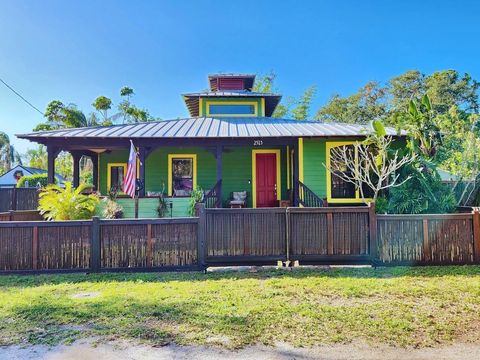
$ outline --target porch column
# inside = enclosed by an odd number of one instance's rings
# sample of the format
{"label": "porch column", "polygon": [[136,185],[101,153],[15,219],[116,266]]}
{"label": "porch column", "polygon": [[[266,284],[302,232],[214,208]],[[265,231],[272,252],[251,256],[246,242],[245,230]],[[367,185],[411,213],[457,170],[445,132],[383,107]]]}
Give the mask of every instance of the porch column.
{"label": "porch column", "polygon": [[92,154],[90,157],[93,166],[92,167],[92,171],[93,185],[96,191],[99,191],[98,185],[99,187],[98,180],[98,163],[99,155],[97,154]]}
{"label": "porch column", "polygon": [[217,183],[219,182],[218,192],[219,200],[220,198],[219,204],[215,204],[219,207],[222,207],[223,200],[222,195],[222,164],[223,146],[221,145],[217,145],[216,148],[216,173]]}
{"label": "porch column", "polygon": [[139,167],[139,171],[138,178],[140,181],[142,185],[142,187],[140,188],[138,196],[141,197],[145,197],[145,185],[146,187],[145,180],[145,167],[146,155],[146,151],[145,147],[140,147],[139,150],[139,163],[140,161]]}
{"label": "porch column", "polygon": [[293,206],[296,207],[298,206],[298,195],[299,189],[298,185],[299,175],[299,152],[298,141],[296,141],[293,145],[294,156],[293,157],[293,182],[292,186],[293,194]]}
{"label": "porch column", "polygon": [[73,159],[73,187],[76,188],[80,185],[80,160],[82,156],[82,154],[78,152],[74,151],[70,151]]}
{"label": "porch column", "polygon": [[47,147],[47,155],[48,169],[48,173],[47,178],[48,184],[54,184],[55,182],[55,160],[59,152],[58,148],[57,148],[50,145],[48,146]]}

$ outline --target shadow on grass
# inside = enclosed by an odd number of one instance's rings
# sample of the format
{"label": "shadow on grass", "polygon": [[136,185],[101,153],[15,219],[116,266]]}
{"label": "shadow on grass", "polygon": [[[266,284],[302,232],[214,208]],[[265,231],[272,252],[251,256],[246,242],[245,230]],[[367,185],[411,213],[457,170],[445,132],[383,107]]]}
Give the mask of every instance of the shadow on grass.
{"label": "shadow on grass", "polygon": [[291,278],[298,279],[314,277],[331,278],[341,278],[378,279],[403,277],[420,278],[432,278],[448,276],[456,276],[460,277],[480,275],[480,266],[470,265],[466,266],[432,266],[410,267],[405,266],[393,267],[365,268],[329,268],[325,267],[317,268],[299,268],[291,270],[280,269],[276,270],[257,268],[256,272],[246,271],[225,271],[209,272],[205,274],[198,272],[165,273],[161,272],[141,273],[109,273],[87,274],[82,273],[68,274],[16,275],[0,275],[0,288],[31,287],[69,283],[73,284],[88,282],[92,283],[111,282],[155,282],[164,283],[173,281],[178,282],[197,282],[221,280],[250,279]]}

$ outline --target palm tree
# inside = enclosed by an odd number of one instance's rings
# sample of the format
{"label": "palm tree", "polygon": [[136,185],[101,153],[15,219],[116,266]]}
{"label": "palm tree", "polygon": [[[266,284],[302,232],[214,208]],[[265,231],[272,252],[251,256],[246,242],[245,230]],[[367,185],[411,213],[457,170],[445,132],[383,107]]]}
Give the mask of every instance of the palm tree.
{"label": "palm tree", "polygon": [[20,156],[11,143],[9,138],[7,134],[3,132],[0,132],[0,169],[3,172],[9,171],[15,163],[21,164],[21,160]]}

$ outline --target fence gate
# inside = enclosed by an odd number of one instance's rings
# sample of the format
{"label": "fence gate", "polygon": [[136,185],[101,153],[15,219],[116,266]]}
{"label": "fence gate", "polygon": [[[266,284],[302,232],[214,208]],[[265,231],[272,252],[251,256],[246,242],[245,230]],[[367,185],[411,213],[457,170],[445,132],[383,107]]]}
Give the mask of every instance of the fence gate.
{"label": "fence gate", "polygon": [[376,247],[370,243],[375,239],[376,226],[370,226],[370,217],[373,207],[343,207],[339,208],[273,208],[251,209],[205,209],[205,265],[254,265],[273,264],[277,261],[298,260],[302,264],[313,264],[332,263],[345,264],[372,263],[372,255]]}

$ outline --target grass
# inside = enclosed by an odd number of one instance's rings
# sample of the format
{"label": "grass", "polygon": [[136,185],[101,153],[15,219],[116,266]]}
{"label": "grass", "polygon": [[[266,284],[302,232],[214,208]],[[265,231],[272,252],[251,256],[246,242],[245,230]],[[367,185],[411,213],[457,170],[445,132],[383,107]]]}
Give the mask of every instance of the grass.
{"label": "grass", "polygon": [[0,345],[19,343],[50,344],[72,341],[81,337],[98,336],[102,339],[132,339],[160,345],[173,341],[180,344],[217,344],[232,348],[258,343],[273,344],[281,340],[299,347],[339,342],[364,341],[371,344],[422,347],[458,341],[480,341],[480,266],[464,267],[447,267],[307,270],[287,271],[260,271],[256,273],[227,273],[129,274],[10,276],[0,277]]}

